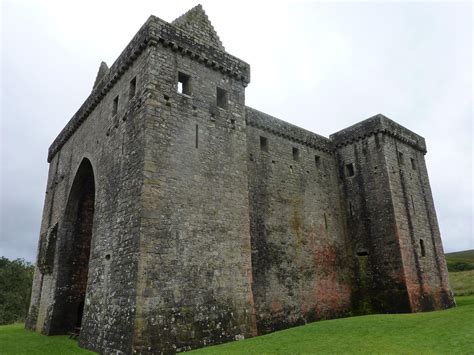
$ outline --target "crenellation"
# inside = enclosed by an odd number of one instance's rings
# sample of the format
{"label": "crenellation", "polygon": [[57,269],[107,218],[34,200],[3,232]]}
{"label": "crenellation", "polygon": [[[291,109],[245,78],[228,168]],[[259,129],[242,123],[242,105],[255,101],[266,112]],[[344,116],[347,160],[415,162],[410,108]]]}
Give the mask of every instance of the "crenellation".
{"label": "crenellation", "polygon": [[338,132],[326,138],[246,106],[245,89],[250,80],[250,65],[227,53],[200,4],[170,24],[152,15],[109,69],[102,61],[89,97],[53,142],[48,153],[49,170],[30,308],[26,327],[47,334],[65,334],[80,326],[79,345],[101,353],[175,353],[214,344],[246,338],[318,320],[358,314],[423,311],[453,307],[455,302],[449,287],[441,239],[424,158],[426,150],[425,139],[380,114]]}

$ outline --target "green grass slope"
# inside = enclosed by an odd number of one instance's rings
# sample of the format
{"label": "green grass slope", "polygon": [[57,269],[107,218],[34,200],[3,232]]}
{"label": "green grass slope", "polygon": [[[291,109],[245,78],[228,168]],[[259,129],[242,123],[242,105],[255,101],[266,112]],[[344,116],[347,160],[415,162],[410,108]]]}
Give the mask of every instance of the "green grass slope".
{"label": "green grass slope", "polygon": [[46,354],[50,355],[77,354],[94,354],[94,353],[78,347],[76,340],[69,339],[69,336],[46,336],[24,329],[24,324],[20,323],[15,324],[0,326],[0,355]]}
{"label": "green grass slope", "polygon": [[409,314],[373,315],[317,322],[263,336],[197,350],[192,353],[211,354],[290,354],[313,353],[372,353],[427,354],[446,354],[450,353],[463,354],[474,354],[474,296],[459,297],[458,307],[443,311]]}
{"label": "green grass slope", "polygon": [[474,249],[470,250],[463,251],[450,253],[445,254],[448,270],[451,272],[474,270]]}
{"label": "green grass slope", "polygon": [[[468,270],[470,271],[457,272],[453,272],[449,273],[449,282],[452,289],[454,293],[455,297],[462,296],[474,295],[474,270]],[[474,319],[473,321],[473,328],[474,326]]]}

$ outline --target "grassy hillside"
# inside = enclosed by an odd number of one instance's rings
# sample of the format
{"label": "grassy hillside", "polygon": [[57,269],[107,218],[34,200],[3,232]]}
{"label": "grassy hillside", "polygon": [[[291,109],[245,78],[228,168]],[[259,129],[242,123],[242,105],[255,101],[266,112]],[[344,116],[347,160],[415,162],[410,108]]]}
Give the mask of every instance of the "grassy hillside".
{"label": "grassy hillside", "polygon": [[454,293],[456,297],[461,296],[465,296],[474,295],[474,270],[468,270],[470,271],[457,272],[453,272],[449,273],[449,282]]}
{"label": "grassy hillside", "polygon": [[461,271],[474,270],[474,249],[470,250],[463,251],[450,253],[445,254],[447,264],[449,272],[456,272]]}
{"label": "grassy hillside", "polygon": [[69,339],[69,336],[44,336],[32,331],[25,330],[23,323],[17,323],[13,324],[0,326],[0,355],[46,354],[50,355],[75,354],[95,354],[93,353],[78,347],[77,341]]}
{"label": "grassy hillside", "polygon": [[473,353],[474,333],[472,329],[472,322],[474,318],[474,296],[467,296],[458,298],[458,307],[444,311],[430,312],[413,314],[383,315],[373,315],[317,322],[259,337],[202,349],[192,352],[199,354],[264,354],[333,353],[389,353],[412,354],[446,354],[450,353],[465,354]]}

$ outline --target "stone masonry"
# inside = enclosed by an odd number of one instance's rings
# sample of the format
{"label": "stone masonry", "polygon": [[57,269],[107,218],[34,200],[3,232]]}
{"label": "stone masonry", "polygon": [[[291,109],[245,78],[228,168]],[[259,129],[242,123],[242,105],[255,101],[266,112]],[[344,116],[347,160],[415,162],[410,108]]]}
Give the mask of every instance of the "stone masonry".
{"label": "stone masonry", "polygon": [[318,320],[366,313],[415,312],[454,307],[425,161],[425,139],[380,114],[325,138],[245,106],[245,89],[250,81],[250,65],[227,53],[200,4],[171,23],[151,16],[110,68],[102,62],[90,95],[48,149],[49,171],[30,310],[26,327],[48,335],[80,331],[79,345],[101,353],[172,353],[258,335]]}

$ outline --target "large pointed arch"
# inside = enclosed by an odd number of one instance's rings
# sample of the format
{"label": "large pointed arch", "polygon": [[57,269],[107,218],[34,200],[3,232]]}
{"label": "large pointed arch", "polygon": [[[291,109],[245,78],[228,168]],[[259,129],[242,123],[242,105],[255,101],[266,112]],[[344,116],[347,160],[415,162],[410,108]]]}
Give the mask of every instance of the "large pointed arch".
{"label": "large pointed arch", "polygon": [[71,187],[63,217],[60,223],[58,234],[58,253],[56,293],[54,306],[51,319],[50,334],[65,334],[81,327],[86,294],[89,269],[89,261],[92,241],[95,201],[96,193],[94,172],[90,160],[84,158],[80,164]]}

